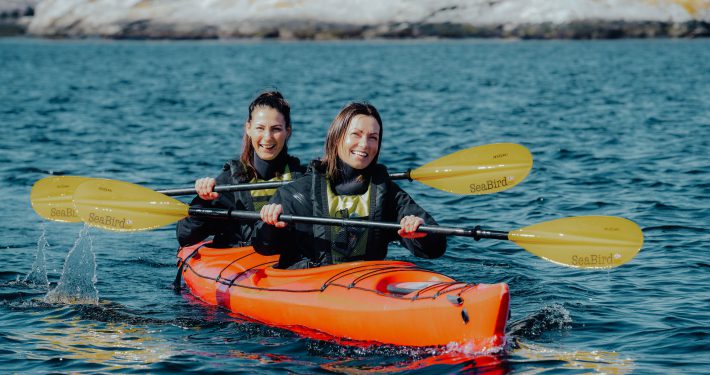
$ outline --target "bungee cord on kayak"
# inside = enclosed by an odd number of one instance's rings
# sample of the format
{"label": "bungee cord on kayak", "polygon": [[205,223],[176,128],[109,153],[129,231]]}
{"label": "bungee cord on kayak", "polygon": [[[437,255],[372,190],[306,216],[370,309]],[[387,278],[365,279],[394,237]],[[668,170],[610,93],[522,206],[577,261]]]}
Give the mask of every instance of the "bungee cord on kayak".
{"label": "bungee cord on kayak", "polygon": [[[319,287],[307,289],[257,287],[238,283],[244,276],[254,273],[254,271],[268,267],[276,263],[275,261],[266,261],[262,263],[257,263],[234,274],[229,274],[230,267],[248,257],[260,257],[255,251],[247,251],[227,264],[214,276],[200,273],[200,271],[189,264],[190,259],[202,248],[211,244],[207,242],[194,247],[194,251],[187,255],[185,259],[178,257],[178,262],[182,273],[189,270],[197,277],[232,287],[239,287],[257,290],[299,293],[322,292],[331,285],[347,289],[358,289],[393,298],[402,298],[414,300],[422,298],[429,298],[433,299],[443,294],[458,291],[462,293],[467,288],[474,287],[478,284],[450,281],[422,282],[423,286],[416,288],[407,288],[407,283],[389,284],[385,291],[377,289],[360,287],[358,284],[368,279],[390,274],[396,274],[402,271],[425,273],[436,275],[440,274],[435,271],[413,265],[365,264],[348,268],[334,274],[324,281]],[[351,276],[355,278],[345,283],[339,283],[339,281]],[[425,297],[421,296],[434,289],[439,289],[431,295]],[[230,275],[224,277],[225,272]],[[413,292],[413,296],[407,296]]]}

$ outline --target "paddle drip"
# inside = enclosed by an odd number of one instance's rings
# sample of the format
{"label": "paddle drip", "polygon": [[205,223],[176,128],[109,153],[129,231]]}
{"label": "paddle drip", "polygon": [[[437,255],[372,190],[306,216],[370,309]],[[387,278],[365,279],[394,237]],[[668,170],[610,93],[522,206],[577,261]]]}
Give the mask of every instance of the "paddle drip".
{"label": "paddle drip", "polygon": [[25,277],[23,281],[28,284],[39,287],[43,289],[49,289],[49,284],[46,267],[46,259],[45,252],[49,245],[46,239],[46,226],[41,225],[42,232],[37,242],[37,251],[35,255],[35,260],[29,273]]}
{"label": "paddle drip", "polygon": [[44,301],[50,303],[73,304],[98,304],[98,291],[95,286],[96,280],[96,268],[95,255],[92,248],[92,243],[88,231],[89,226],[85,226],[79,233],[74,245],[67,255],[62,273],[58,285],[45,296]]}

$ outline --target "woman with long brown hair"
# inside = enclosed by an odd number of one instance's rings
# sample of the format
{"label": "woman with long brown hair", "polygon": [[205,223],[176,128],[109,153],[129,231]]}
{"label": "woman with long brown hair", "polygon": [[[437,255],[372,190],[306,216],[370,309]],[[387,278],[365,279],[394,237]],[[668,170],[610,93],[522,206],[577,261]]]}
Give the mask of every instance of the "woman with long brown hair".
{"label": "woman with long brown hair", "polygon": [[[196,207],[227,208],[242,210],[259,211],[268,201],[274,193],[276,189],[229,192],[220,194],[212,190],[217,185],[227,185],[271,181],[280,181],[291,180],[302,175],[305,170],[298,159],[288,154],[287,143],[292,131],[290,112],[290,106],[279,91],[263,92],[253,100],[249,107],[248,117],[244,125],[243,145],[240,159],[228,161],[217,178],[206,177],[197,180],[194,185],[198,195],[190,204]],[[191,245],[213,235],[212,247],[224,247],[250,244],[254,224],[249,222],[227,221],[213,221],[197,218],[187,218],[180,221],[177,226],[177,237],[181,246]]]}
{"label": "woman with long brown hair", "polygon": [[[446,248],[446,239],[444,235],[417,233],[417,229],[421,224],[436,225],[436,221],[406,193],[390,179],[385,167],[377,163],[383,136],[382,120],[375,107],[366,103],[350,103],[341,110],[330,126],[325,143],[325,154],[322,159],[313,161],[309,174],[278,190],[269,203],[260,210],[262,221],[255,226],[254,246],[256,251],[265,255],[280,254],[279,268],[306,268],[358,260],[380,260],[386,257],[389,242],[398,240],[415,255],[426,258],[434,258],[442,255]],[[400,222],[402,228],[398,231],[369,228],[340,227],[309,224],[288,224],[277,220],[281,213],[290,215],[366,219],[372,221]]]}

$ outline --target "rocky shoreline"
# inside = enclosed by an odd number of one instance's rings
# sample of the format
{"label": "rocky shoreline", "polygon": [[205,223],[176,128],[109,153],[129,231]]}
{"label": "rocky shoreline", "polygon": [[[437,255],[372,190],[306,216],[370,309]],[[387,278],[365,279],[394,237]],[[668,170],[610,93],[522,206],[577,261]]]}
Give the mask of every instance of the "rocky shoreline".
{"label": "rocky shoreline", "polygon": [[[541,24],[483,26],[464,24],[397,24],[384,26],[314,25],[294,27],[283,26],[263,29],[248,33],[225,33],[215,27],[205,26],[187,30],[183,27],[172,25],[148,24],[141,22],[129,23],[120,31],[110,35],[79,35],[71,33],[59,33],[43,36],[50,38],[72,38],[99,37],[110,39],[174,39],[178,40],[191,39],[238,39],[247,38],[293,40],[381,39],[446,38],[450,39],[471,38],[557,39],[609,39],[632,38],[693,38],[710,37],[710,23],[702,21],[692,21],[681,23],[673,23],[653,21],[643,22],[603,21],[578,21],[564,24],[545,23]],[[15,35],[25,35],[27,27],[22,23],[0,23],[0,36]]]}
{"label": "rocky shoreline", "polygon": [[449,39],[472,38],[543,39],[609,39],[632,38],[695,38],[710,37],[710,21],[694,20],[682,22],[605,20],[588,20],[559,23],[546,22],[540,23],[485,25],[476,25],[468,23],[440,22],[406,22],[375,25],[344,24],[298,20],[269,22],[231,28],[206,24],[166,23],[145,19],[116,25],[110,32],[91,32],[71,27],[59,27],[40,35],[31,34],[28,29],[34,15],[34,7],[26,7],[0,11],[0,36],[33,36],[49,38],[79,38],[96,37],[110,39],[163,39],[167,40],[204,39],[259,39],[304,40],[379,39],[445,38]]}
{"label": "rocky shoreline", "polygon": [[0,11],[0,37],[7,36],[14,36],[25,35],[30,21],[34,14],[34,8],[28,5],[27,7],[4,10]]}
{"label": "rocky shoreline", "polygon": [[[536,24],[482,26],[467,24],[443,23],[395,24],[380,26],[314,25],[295,27],[276,27],[251,34],[222,35],[206,32],[199,37],[214,38],[271,38],[291,40],[367,39],[381,38],[388,39],[437,38],[503,38],[526,39],[608,39],[631,38],[689,38],[710,37],[710,22],[694,21],[676,23],[652,21],[639,22],[591,20],[589,21],[577,21],[561,24],[546,23]],[[129,32],[119,36],[123,38],[150,38],[154,36],[149,30],[144,30],[136,34]]]}
{"label": "rocky shoreline", "polygon": [[19,36],[25,35],[26,31],[26,26],[19,24],[15,22],[9,22],[4,20],[0,20],[0,37]]}
{"label": "rocky shoreline", "polygon": [[[119,31],[109,35],[84,35],[67,31],[40,36],[48,38],[78,38],[97,37],[109,39],[162,39],[166,40],[239,39],[315,40],[364,39],[401,39],[434,38],[450,39],[473,38],[540,39],[610,39],[633,38],[695,38],[710,37],[710,22],[700,21],[691,21],[679,23],[652,21],[641,22],[615,21],[577,21],[563,24],[542,23],[538,24],[479,26],[467,24],[444,23],[398,24],[371,26],[327,24],[314,24],[282,25],[262,28],[251,32],[225,32],[216,27],[202,26],[187,28],[183,25],[159,24],[144,22],[136,22],[125,24]],[[28,17],[0,19],[0,36],[36,36],[27,34]]]}

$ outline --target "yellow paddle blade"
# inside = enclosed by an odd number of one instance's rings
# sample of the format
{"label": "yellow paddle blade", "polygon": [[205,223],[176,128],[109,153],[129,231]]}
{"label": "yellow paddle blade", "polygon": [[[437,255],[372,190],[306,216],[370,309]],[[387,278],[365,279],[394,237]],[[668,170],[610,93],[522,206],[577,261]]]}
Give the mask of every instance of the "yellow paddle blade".
{"label": "yellow paddle blade", "polygon": [[600,216],[582,216],[554,220],[530,226],[509,232],[508,238],[530,252],[547,260],[565,265],[582,268],[613,268],[630,261],[639,251],[643,244],[643,235],[641,230],[634,222],[620,217]]}
{"label": "yellow paddle blade", "polygon": [[31,204],[35,212],[42,217],[49,220],[65,222],[81,222],[81,218],[77,215],[72,199],[75,190],[78,185],[91,179],[90,178],[75,176],[52,176],[38,180],[33,186],[31,192]]}
{"label": "yellow paddle blade", "polygon": [[459,151],[428,163],[412,171],[409,177],[431,187],[445,191],[458,194],[476,195],[494,193],[508,189],[520,183],[529,173],[532,167],[533,161],[530,151],[522,145],[508,143],[499,143],[475,147]]}
{"label": "yellow paddle blade", "polygon": [[74,190],[73,199],[79,217],[88,225],[113,231],[135,231],[152,229],[170,224],[188,216],[189,206],[179,201],[162,194],[141,186],[121,181],[100,179],[92,179],[81,184]]}

